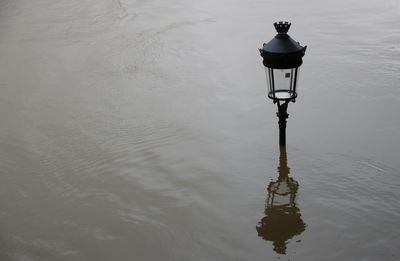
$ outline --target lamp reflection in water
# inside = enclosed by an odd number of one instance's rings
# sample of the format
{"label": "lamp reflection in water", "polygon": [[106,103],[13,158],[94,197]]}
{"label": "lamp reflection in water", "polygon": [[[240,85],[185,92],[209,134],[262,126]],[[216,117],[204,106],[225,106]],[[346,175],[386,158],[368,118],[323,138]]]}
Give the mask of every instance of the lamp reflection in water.
{"label": "lamp reflection in water", "polygon": [[256,227],[259,236],[265,240],[273,242],[274,251],[279,254],[286,254],[286,245],[293,236],[301,234],[305,230],[306,224],[302,221],[299,208],[296,205],[296,195],[299,186],[298,182],[291,177],[289,177],[289,172],[290,170],[287,165],[287,159],[286,148],[283,146],[280,147],[280,165],[278,168],[278,180],[270,182],[267,188],[268,194],[265,207],[265,217],[262,218]]}

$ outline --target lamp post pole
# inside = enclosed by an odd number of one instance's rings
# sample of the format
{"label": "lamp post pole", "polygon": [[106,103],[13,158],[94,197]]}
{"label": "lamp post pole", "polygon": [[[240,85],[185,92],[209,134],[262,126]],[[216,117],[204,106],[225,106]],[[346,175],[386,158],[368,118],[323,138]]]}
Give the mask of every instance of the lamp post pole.
{"label": "lamp post pole", "polygon": [[289,115],[287,112],[287,109],[289,101],[285,101],[283,104],[280,104],[278,100],[278,109],[277,116],[279,119],[279,142],[280,146],[286,146],[286,125],[287,121],[286,121]]}

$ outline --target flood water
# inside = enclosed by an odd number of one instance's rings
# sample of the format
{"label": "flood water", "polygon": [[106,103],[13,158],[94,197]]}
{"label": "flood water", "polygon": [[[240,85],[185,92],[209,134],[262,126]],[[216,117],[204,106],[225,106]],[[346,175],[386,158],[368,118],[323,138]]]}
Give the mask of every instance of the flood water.
{"label": "flood water", "polygon": [[[281,1],[141,0],[0,0],[0,260],[258,260],[400,260],[400,25],[400,2],[396,0]],[[266,84],[262,62],[257,49],[274,36],[273,21],[291,20],[290,36],[308,47],[300,73],[298,99],[288,107],[287,150],[279,150],[276,108],[266,97]]]}

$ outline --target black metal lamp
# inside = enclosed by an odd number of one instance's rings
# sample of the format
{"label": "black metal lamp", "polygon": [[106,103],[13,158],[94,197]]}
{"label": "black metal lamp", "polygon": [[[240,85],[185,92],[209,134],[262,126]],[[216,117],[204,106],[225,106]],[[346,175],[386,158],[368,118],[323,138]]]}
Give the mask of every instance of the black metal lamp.
{"label": "black metal lamp", "polygon": [[294,102],[297,97],[297,88],[299,72],[299,68],[302,63],[302,57],[304,56],[307,46],[302,47],[299,43],[293,40],[287,33],[292,23],[284,22],[280,22],[278,23],[274,23],[275,28],[278,33],[271,41],[263,44],[263,48],[259,50],[262,57],[266,72],[268,91],[268,97],[278,104],[278,110],[277,115],[279,119],[280,137],[280,145],[285,147],[286,141],[285,134],[287,114],[287,106],[290,101]]}

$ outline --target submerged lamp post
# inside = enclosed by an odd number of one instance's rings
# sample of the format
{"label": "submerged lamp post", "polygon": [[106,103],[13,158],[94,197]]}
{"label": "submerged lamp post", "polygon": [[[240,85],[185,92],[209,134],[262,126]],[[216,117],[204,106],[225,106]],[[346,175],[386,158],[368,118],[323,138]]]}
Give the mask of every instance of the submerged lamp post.
{"label": "submerged lamp post", "polygon": [[294,102],[297,97],[297,88],[299,69],[302,63],[302,58],[304,55],[306,50],[306,46],[302,47],[299,43],[293,40],[287,33],[290,27],[291,23],[285,22],[280,22],[278,23],[274,23],[275,28],[278,33],[272,40],[267,43],[264,43],[262,49],[259,49],[260,53],[263,58],[263,63],[265,67],[268,90],[268,98],[272,99],[274,103],[277,103],[278,107],[277,115],[279,119],[279,140],[280,146],[285,146],[286,142],[286,120],[288,117],[287,108],[290,101]]}

